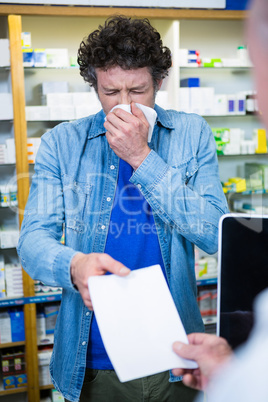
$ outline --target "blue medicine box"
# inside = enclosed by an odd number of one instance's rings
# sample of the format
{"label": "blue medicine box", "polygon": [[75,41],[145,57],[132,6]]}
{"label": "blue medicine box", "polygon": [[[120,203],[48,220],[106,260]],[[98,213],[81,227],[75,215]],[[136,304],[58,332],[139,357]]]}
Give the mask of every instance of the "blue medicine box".
{"label": "blue medicine box", "polygon": [[24,319],[24,312],[22,311],[9,311],[10,318],[11,324],[11,328],[12,342],[16,342],[25,341]]}
{"label": "blue medicine box", "polygon": [[189,78],[181,79],[180,82],[180,86],[183,87],[200,87],[200,79],[196,77],[192,77],[194,78]]}

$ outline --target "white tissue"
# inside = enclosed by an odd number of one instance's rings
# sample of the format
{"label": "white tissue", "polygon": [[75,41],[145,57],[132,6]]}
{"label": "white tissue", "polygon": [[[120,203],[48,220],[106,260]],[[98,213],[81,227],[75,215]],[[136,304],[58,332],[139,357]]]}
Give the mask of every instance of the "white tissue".
{"label": "white tissue", "polygon": [[[147,106],[137,103],[136,104],[136,105],[144,114],[149,124],[148,141],[149,143],[151,140],[153,131],[157,115],[156,111],[153,109]],[[115,106],[109,111],[111,112],[117,108],[123,109],[125,111],[131,113],[131,106],[126,104],[119,104]]]}

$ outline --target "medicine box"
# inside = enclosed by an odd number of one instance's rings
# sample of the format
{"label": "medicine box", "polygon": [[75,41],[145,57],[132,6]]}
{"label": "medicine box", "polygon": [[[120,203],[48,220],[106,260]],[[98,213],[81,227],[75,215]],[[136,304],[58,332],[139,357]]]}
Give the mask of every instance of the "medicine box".
{"label": "medicine box", "polygon": [[253,163],[246,163],[245,166],[245,175],[247,182],[247,188],[251,189],[252,190],[263,189],[267,190],[268,188],[268,165]]}
{"label": "medicine box", "polygon": [[17,230],[4,230],[0,231],[0,247],[3,249],[9,248],[13,248],[17,246],[19,237],[19,231]]}
{"label": "medicine box", "polygon": [[16,162],[15,151],[15,143],[14,138],[9,138],[5,140],[6,146],[6,159],[7,163],[14,163]]}
{"label": "medicine box", "polygon": [[31,33],[29,32],[21,32],[21,44],[23,48],[31,48],[32,44],[31,46]]}
{"label": "medicine box", "polygon": [[180,86],[183,87],[200,87],[200,79],[197,77],[188,77],[190,78],[181,79],[180,82]]}
{"label": "medicine box", "polygon": [[1,344],[5,343],[9,343],[12,341],[11,330],[11,323],[9,314],[6,312],[2,312],[4,313],[0,313],[0,342]]}
{"label": "medicine box", "polygon": [[27,386],[27,374],[25,373],[21,373],[23,374],[18,374],[14,376],[15,380],[15,382],[16,388],[25,387]]}
{"label": "medicine box", "polygon": [[13,113],[12,94],[10,93],[0,93],[0,106],[1,104],[0,113],[0,120],[8,120],[13,119]]}
{"label": "medicine box", "polygon": [[39,385],[48,385],[52,383],[49,369],[49,365],[52,354],[52,349],[49,349],[41,351],[38,354],[38,361],[39,381]]}
{"label": "medicine box", "polygon": [[50,120],[50,114],[49,107],[47,106],[26,106],[25,110],[26,112],[26,120],[31,121],[43,121]]}
{"label": "medicine box", "polygon": [[45,95],[49,93],[65,93],[69,92],[69,85],[67,81],[44,81],[46,82],[42,82],[39,86],[39,90],[41,95]]}
{"label": "medicine box", "polygon": [[5,278],[5,274],[4,259],[3,255],[0,255],[0,299],[6,297],[6,293]]}
{"label": "medicine box", "polygon": [[52,391],[51,389],[51,394],[52,402],[64,402],[64,398],[60,392],[54,389]]}
{"label": "medicine box", "polygon": [[61,120],[70,120],[75,119],[75,109],[73,105],[66,105],[64,106],[59,105],[55,106],[49,107],[50,116],[50,120],[60,121]]}
{"label": "medicine box", "polygon": [[266,134],[266,130],[264,129],[255,129],[253,132],[253,139],[255,142],[255,152],[259,154],[260,153],[266,153],[267,151],[267,145]]}
{"label": "medicine box", "polygon": [[49,306],[45,306],[44,308],[46,327],[46,334],[53,334],[55,329],[56,321],[59,309],[59,305],[57,304],[50,304]]}
{"label": "medicine box", "polygon": [[34,52],[32,48],[25,48],[27,49],[22,49],[23,61],[23,66],[26,67],[33,67],[34,65]]}
{"label": "medicine box", "polygon": [[46,57],[47,67],[56,67],[54,68],[60,67],[58,68],[65,67],[69,67],[70,63],[69,62],[68,48],[47,48],[46,51]]}
{"label": "medicine box", "polygon": [[12,342],[16,342],[25,341],[24,321],[24,312],[22,311],[11,311],[9,312],[11,324],[11,328]]}
{"label": "medicine box", "polygon": [[10,57],[9,44],[9,40],[7,39],[0,39],[0,67],[3,67],[10,66]]}
{"label": "medicine box", "polygon": [[16,381],[15,376],[11,375],[9,376],[4,376],[3,379],[3,386],[4,390],[8,390],[11,389],[16,388]]}
{"label": "medicine box", "polygon": [[55,93],[48,93],[42,96],[42,104],[51,107],[55,107],[72,106],[73,104],[73,94],[69,92],[57,93],[53,92]]}
{"label": "medicine box", "polygon": [[47,65],[46,50],[44,49],[34,49],[33,57],[34,59],[34,67],[46,67]]}

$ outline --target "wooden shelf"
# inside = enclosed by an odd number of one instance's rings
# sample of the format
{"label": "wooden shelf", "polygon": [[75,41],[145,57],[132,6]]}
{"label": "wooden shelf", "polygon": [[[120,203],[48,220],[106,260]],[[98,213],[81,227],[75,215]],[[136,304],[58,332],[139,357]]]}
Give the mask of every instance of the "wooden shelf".
{"label": "wooden shelf", "polygon": [[4,343],[0,344],[0,349],[8,348],[10,347],[25,346],[25,341],[22,341],[18,342]]}
{"label": "wooden shelf", "polygon": [[54,389],[54,385],[52,384],[48,384],[50,385],[43,385],[39,387],[40,389],[41,390]]}
{"label": "wooden shelf", "polygon": [[0,4],[0,15],[7,15],[11,14],[28,15],[61,16],[102,17],[109,17],[114,14],[123,14],[127,16],[133,16],[141,18],[168,19],[187,19],[232,20],[242,20],[246,18],[248,14],[248,11],[232,10],[200,10],[196,9],[156,8],[106,7],[82,6],[65,6],[35,5],[22,5]]}
{"label": "wooden shelf", "polygon": [[27,387],[22,387],[20,388],[16,388],[8,390],[0,390],[0,396],[9,395],[14,394],[27,392]]}

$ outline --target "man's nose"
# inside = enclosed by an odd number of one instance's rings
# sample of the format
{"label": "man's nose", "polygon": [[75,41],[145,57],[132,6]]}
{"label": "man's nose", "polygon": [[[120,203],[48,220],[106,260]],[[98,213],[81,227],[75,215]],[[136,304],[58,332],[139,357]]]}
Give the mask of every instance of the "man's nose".
{"label": "man's nose", "polygon": [[129,93],[127,92],[123,92],[121,93],[120,94],[120,102],[118,103],[123,104],[127,104],[127,105],[131,103],[131,97]]}

